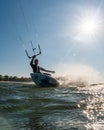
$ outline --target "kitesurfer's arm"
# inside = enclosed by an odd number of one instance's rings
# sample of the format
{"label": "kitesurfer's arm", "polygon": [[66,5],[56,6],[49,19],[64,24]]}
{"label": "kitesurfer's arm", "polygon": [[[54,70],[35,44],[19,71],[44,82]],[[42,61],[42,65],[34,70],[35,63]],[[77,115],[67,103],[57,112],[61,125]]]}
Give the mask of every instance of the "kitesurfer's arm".
{"label": "kitesurfer's arm", "polygon": [[40,69],[41,70],[46,72],[55,73],[55,71],[47,70],[41,67],[39,67]]}
{"label": "kitesurfer's arm", "polygon": [[30,63],[31,67],[33,65],[33,61],[36,56],[34,55],[32,58],[31,62]]}

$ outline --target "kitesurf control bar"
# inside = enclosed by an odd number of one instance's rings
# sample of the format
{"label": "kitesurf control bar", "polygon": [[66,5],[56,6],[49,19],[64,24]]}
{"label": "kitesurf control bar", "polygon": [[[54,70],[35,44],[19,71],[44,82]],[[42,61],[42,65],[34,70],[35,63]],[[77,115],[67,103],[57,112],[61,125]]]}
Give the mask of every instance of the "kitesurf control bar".
{"label": "kitesurf control bar", "polygon": [[[28,58],[31,58],[35,56],[35,57],[41,54],[41,49],[39,43],[38,45],[39,53],[32,56],[29,56],[28,51],[25,49],[26,54]],[[35,53],[34,50],[37,49],[33,47],[32,40],[31,42],[32,48],[34,53]]]}
{"label": "kitesurf control bar", "polygon": [[27,50],[25,49],[26,54],[28,58],[33,58],[29,56]]}

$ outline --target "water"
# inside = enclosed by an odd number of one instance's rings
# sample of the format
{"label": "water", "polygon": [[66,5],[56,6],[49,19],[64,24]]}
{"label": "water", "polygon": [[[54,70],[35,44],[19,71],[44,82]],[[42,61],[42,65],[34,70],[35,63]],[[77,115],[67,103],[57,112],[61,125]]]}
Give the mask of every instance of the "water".
{"label": "water", "polygon": [[62,85],[56,88],[36,88],[35,85],[31,84],[13,83],[7,83],[4,82],[0,83],[0,130],[104,130],[104,85],[82,86],[76,84],[76,86],[73,84]]}

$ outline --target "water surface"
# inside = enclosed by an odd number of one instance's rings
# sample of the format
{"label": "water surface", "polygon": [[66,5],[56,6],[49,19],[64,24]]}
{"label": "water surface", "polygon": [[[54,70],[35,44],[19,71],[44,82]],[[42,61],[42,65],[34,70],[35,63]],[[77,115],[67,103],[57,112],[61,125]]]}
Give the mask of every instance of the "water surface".
{"label": "water surface", "polygon": [[71,84],[72,85],[62,85],[56,88],[38,88],[33,84],[14,83],[10,82],[9,83],[1,82],[0,85],[0,130],[104,130],[104,85],[84,86],[79,86],[79,84],[75,86]]}

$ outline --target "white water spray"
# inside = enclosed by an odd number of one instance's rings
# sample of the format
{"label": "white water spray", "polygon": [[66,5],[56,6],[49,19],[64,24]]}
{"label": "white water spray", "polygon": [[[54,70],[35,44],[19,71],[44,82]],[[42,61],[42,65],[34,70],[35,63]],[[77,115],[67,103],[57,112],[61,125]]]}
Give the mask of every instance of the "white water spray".
{"label": "white water spray", "polygon": [[70,85],[72,83],[76,83],[79,87],[80,85],[84,86],[85,84],[85,86],[89,84],[97,84],[102,83],[104,82],[102,77],[100,73],[100,72],[89,66],[80,64],[60,64],[56,66],[56,68],[58,75],[57,73],[57,77],[60,77],[58,78],[62,80],[60,81],[65,83],[63,84],[68,84]]}

